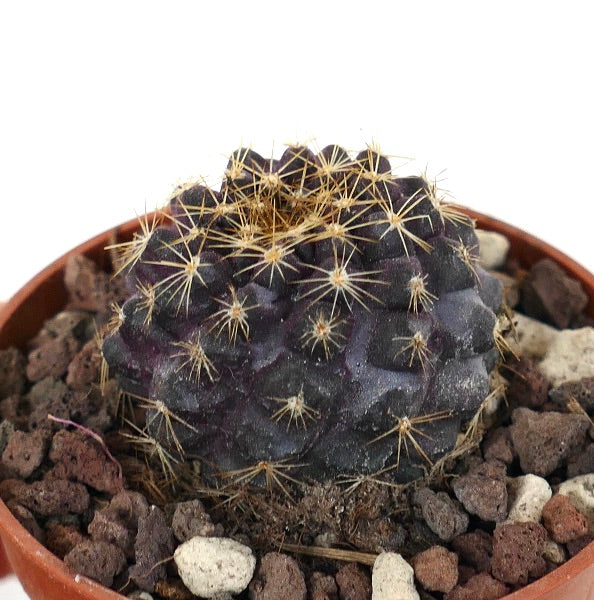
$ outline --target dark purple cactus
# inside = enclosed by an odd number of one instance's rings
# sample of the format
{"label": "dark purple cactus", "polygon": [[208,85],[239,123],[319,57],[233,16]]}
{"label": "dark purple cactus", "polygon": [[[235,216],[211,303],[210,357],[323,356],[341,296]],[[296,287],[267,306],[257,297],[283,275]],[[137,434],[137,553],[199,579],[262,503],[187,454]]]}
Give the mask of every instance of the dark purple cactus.
{"label": "dark purple cactus", "polygon": [[289,147],[278,160],[266,159],[246,148],[232,154],[220,191],[197,184],[178,189],[170,203],[165,223],[155,228],[147,220],[133,241],[124,245],[120,269],[126,272],[131,293],[103,344],[103,355],[124,391],[138,398],[147,411],[139,431],[168,450],[200,457],[211,472],[243,481],[286,483],[287,477],[327,481],[342,475],[369,475],[388,470],[396,480],[407,481],[423,473],[423,468],[453,448],[462,423],[473,416],[489,393],[489,374],[497,362],[496,315],[501,309],[502,291],[499,282],[477,265],[478,243],[472,222],[437,197],[435,188],[421,177],[394,177],[388,160],[371,148],[353,158],[338,146],[328,146],[316,154],[304,146]]}

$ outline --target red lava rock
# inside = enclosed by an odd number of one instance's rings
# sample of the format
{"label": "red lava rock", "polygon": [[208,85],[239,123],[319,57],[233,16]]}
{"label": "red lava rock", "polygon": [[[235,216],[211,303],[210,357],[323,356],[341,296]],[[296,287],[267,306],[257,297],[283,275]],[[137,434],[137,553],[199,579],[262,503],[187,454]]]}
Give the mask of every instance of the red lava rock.
{"label": "red lava rock", "polygon": [[90,501],[89,494],[85,486],[81,484],[60,479],[49,479],[26,484],[16,491],[15,497],[21,504],[40,516],[59,516],[71,513],[80,514],[87,510]]}
{"label": "red lava rock", "polygon": [[44,534],[35,517],[26,507],[13,500],[9,500],[6,504],[13,515],[30,534],[43,544],[44,541]]}
{"label": "red lava rock", "polygon": [[507,595],[509,591],[509,588],[486,573],[479,573],[468,580],[464,585],[455,587],[453,590],[444,596],[444,600],[497,600]]}
{"label": "red lava rock", "polygon": [[421,488],[415,492],[413,499],[414,504],[421,508],[422,515],[429,528],[443,540],[448,541],[465,532],[468,526],[469,519],[467,514],[461,509],[458,503],[454,500],[445,492],[440,492],[436,493],[428,488]]}
{"label": "red lava rock", "polygon": [[412,559],[412,563],[417,581],[428,591],[448,592],[452,590],[456,584],[458,579],[458,555],[448,550],[442,546],[433,546],[428,549],[418,554]]}
{"label": "red lava rock", "polygon": [[15,427],[11,421],[5,419],[0,422],[0,454],[3,453],[8,443],[8,441],[15,431]]}
{"label": "red lava rock", "polygon": [[575,556],[577,554],[586,547],[586,546],[594,541],[594,532],[585,535],[579,538],[567,542],[566,547],[571,557]]}
{"label": "red lava rock", "polygon": [[38,348],[62,336],[70,335],[81,341],[86,334],[87,328],[91,321],[89,313],[81,311],[64,310],[45,320],[42,327],[32,340],[28,344],[29,351]]}
{"label": "red lava rock", "polygon": [[139,518],[148,516],[149,506],[143,495],[137,492],[123,491],[113,497],[107,507],[95,513],[92,521],[88,526],[88,532],[93,540],[111,543],[119,547],[128,558],[132,559],[134,555],[134,545],[138,529]]}
{"label": "red lava rock", "polygon": [[523,523],[504,524],[497,528],[494,533],[493,553],[491,562],[492,574],[495,578],[505,583],[513,585],[525,585],[531,579],[538,578],[547,572],[546,562],[542,556],[544,543],[547,538],[547,532],[540,524],[532,522],[521,522]]}
{"label": "red lava rock", "polygon": [[49,376],[60,377],[65,373],[69,364],[79,350],[80,344],[71,334],[66,334],[48,342],[29,353],[26,371],[27,378],[31,381],[35,382]]}
{"label": "red lava rock", "polygon": [[568,275],[557,263],[550,259],[544,258],[535,263],[522,283],[521,288],[521,300],[523,312],[529,316],[552,324],[561,329],[567,328],[573,318],[580,314],[588,303],[588,296],[584,291],[580,282]]}
{"label": "red lava rock", "polygon": [[26,428],[31,410],[30,404],[26,397],[18,395],[12,395],[0,401],[0,418],[11,422],[15,427],[22,428]]}
{"label": "red lava rock", "polygon": [[45,456],[48,443],[47,435],[40,431],[35,431],[28,433],[21,431],[15,431],[9,439],[5,449],[2,454],[2,462],[13,471],[24,479],[28,478],[41,464]]}
{"label": "red lava rock", "polygon": [[110,282],[110,276],[100,271],[93,261],[81,255],[77,255],[68,259],[64,271],[64,283],[69,294],[69,308],[73,309],[96,312],[106,312],[113,301],[117,299],[114,294],[113,287],[113,282]]}
{"label": "red lava rock", "polygon": [[524,406],[530,408],[536,408],[541,406],[547,401],[548,395],[549,382],[545,375],[539,370],[535,362],[531,359],[527,357],[521,357],[518,361],[513,363],[512,375],[507,392],[507,398],[520,406]]}
{"label": "red lava rock", "polygon": [[13,499],[19,495],[23,489],[27,487],[28,484],[19,479],[10,478],[6,478],[0,482],[0,497],[5,503]]}
{"label": "red lava rock", "polygon": [[96,341],[93,339],[86,343],[78,353],[74,357],[67,368],[66,382],[69,388],[76,390],[82,390],[86,392],[91,384],[99,380],[101,365],[101,355]]}
{"label": "red lava rock", "polygon": [[58,418],[66,419],[70,418],[69,405],[71,395],[65,383],[59,379],[52,377],[48,377],[39,381],[32,387],[27,396],[29,402],[31,407],[31,412],[28,418],[28,426],[30,430],[42,429],[53,430],[57,430],[60,426],[47,418],[48,414]]}
{"label": "red lava rock", "polygon": [[520,465],[525,474],[529,473],[544,477],[550,474],[556,469],[579,447],[585,442],[586,434],[590,426],[590,420],[584,415],[578,414],[553,412],[537,413],[529,409],[521,407],[514,410],[512,414],[512,423],[510,430],[512,440],[520,461]]}
{"label": "red lava rock", "polygon": [[309,581],[309,600],[338,600],[338,589],[334,577],[317,571],[316,571],[311,574]]}
{"label": "red lava rock", "polygon": [[485,461],[497,460],[508,465],[513,462],[515,455],[514,449],[508,427],[498,427],[489,431],[482,443],[482,450]]}
{"label": "red lava rock", "polygon": [[567,478],[572,478],[581,475],[589,474],[594,472],[594,443],[590,443],[579,449],[567,460]]}
{"label": "red lava rock", "polygon": [[177,540],[182,543],[196,536],[211,537],[221,537],[224,533],[222,525],[212,523],[210,516],[206,511],[201,501],[197,499],[189,501],[177,503],[172,520],[172,530]]}
{"label": "red lava rock", "polygon": [[53,553],[62,559],[77,545],[84,541],[85,537],[78,528],[73,525],[64,524],[55,522],[45,524],[45,546]]}
{"label": "red lava rock", "polygon": [[166,559],[172,557],[175,547],[175,543],[173,533],[167,524],[165,516],[162,510],[155,506],[151,506],[146,516],[138,518],[138,531],[134,547],[136,564],[130,567],[129,572],[131,580],[140,588],[152,592],[157,581],[165,579],[166,575],[166,564],[157,564]]}
{"label": "red lava rock", "polygon": [[122,571],[126,565],[126,560],[121,550],[115,546],[108,543],[89,540],[85,540],[74,547],[64,558],[65,564],[75,573],[91,578],[108,587],[112,585],[114,577]]}
{"label": "red lava rock", "polygon": [[468,512],[486,521],[503,521],[507,515],[506,467],[498,461],[490,461],[475,466],[466,474],[454,480],[452,488],[457,498]]}
{"label": "red lava rock", "polygon": [[354,563],[348,563],[339,569],[335,577],[336,582],[338,586],[340,600],[371,600],[372,589],[370,577],[364,572],[358,564]]}
{"label": "red lava rock", "polygon": [[404,542],[406,537],[406,532],[404,528],[400,523],[396,523],[388,517],[383,516],[375,519],[357,519],[347,538],[353,545],[362,551],[373,552],[378,553],[400,547]]}
{"label": "red lava rock", "polygon": [[490,572],[491,568],[491,560],[493,545],[493,540],[491,535],[480,529],[475,530],[475,531],[463,534],[453,539],[451,543],[454,550],[458,553],[460,560],[472,566],[479,572]]}
{"label": "red lava rock", "polygon": [[581,405],[584,410],[590,414],[594,414],[594,377],[587,377],[575,382],[567,382],[554,389],[549,392],[549,399],[553,402],[561,409],[565,409],[569,400],[573,398]]}
{"label": "red lava rock", "polygon": [[249,586],[249,594],[250,600],[306,600],[307,592],[304,576],[296,561],[287,555],[275,552],[271,552],[264,555],[261,560],[255,575]]}
{"label": "red lava rock", "polygon": [[477,570],[470,566],[462,564],[458,564],[458,586],[462,586],[474,576],[477,574]]}
{"label": "red lava rock", "polygon": [[11,348],[0,350],[0,400],[13,395],[19,395],[24,391],[26,379],[25,374],[26,361],[24,355],[17,349],[11,346]]}
{"label": "red lava rock", "polygon": [[556,494],[547,502],[543,508],[542,515],[543,524],[555,542],[563,544],[581,537],[588,533],[588,522],[586,517],[575,508],[567,496]]}
{"label": "red lava rock", "polygon": [[122,489],[122,482],[119,477],[119,471],[117,465],[109,459],[101,445],[93,438],[79,430],[73,431],[61,430],[54,435],[48,457],[55,463],[51,476],[61,479],[73,479],[90,486],[99,491],[103,491],[114,494]]}

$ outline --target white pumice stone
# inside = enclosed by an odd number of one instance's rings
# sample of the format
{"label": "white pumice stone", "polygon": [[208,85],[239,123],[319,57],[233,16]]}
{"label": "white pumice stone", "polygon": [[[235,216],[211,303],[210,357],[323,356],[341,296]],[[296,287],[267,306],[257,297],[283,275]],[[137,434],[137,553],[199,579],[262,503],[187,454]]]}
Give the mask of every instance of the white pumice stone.
{"label": "white pumice stone", "polygon": [[414,570],[399,553],[385,552],[378,555],[374,563],[372,574],[372,600],[419,600],[420,598],[414,584]]}
{"label": "white pumice stone", "polygon": [[551,562],[555,564],[561,564],[565,562],[567,557],[565,550],[561,545],[557,543],[552,540],[546,540],[543,546],[543,557]]}
{"label": "white pumice stone", "polygon": [[567,480],[558,486],[558,493],[567,496],[576,509],[582,513],[588,519],[590,530],[594,532],[594,473],[587,473],[589,474],[580,475]]}
{"label": "white pumice stone", "polygon": [[560,333],[560,331],[550,326],[517,312],[513,316],[517,334],[517,342],[511,336],[508,341],[516,355],[521,356],[526,356],[538,360],[543,358],[556,338]]}
{"label": "white pumice stone", "polygon": [[229,538],[195,536],[178,547],[174,554],[174,559],[183,582],[192,593],[202,598],[220,598],[227,594],[238,594],[246,588],[251,580],[256,566],[256,560],[250,548]]}
{"label": "white pumice stone", "polygon": [[508,496],[510,498],[508,516],[504,522],[505,524],[517,522],[540,522],[542,515],[542,510],[544,506],[552,496],[552,491],[550,485],[544,478],[532,474],[529,474],[514,478],[509,478],[507,482]]}
{"label": "white pumice stone", "polygon": [[484,269],[495,270],[504,266],[507,258],[507,254],[510,247],[510,243],[506,236],[499,233],[477,229],[476,232],[479,242],[479,260]]}
{"label": "white pumice stone", "polygon": [[585,378],[594,376],[594,327],[584,327],[576,330],[562,330],[552,341],[543,359],[539,364],[539,368],[548,378],[554,388],[564,383],[578,381]]}

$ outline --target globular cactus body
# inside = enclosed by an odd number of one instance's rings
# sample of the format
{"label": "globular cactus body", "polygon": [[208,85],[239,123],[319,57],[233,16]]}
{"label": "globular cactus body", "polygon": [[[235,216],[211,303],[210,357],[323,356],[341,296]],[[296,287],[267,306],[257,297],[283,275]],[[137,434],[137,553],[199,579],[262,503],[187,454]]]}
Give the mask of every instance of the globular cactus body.
{"label": "globular cactus body", "polygon": [[[164,223],[154,228],[147,222],[132,242],[123,245],[122,270],[126,272],[131,294],[103,345],[103,355],[125,391],[146,399],[146,424],[139,428],[163,444],[200,458],[217,473],[270,474],[263,465],[277,465],[277,474],[292,464],[291,477],[328,481],[340,475],[370,475],[389,470],[397,480],[410,480],[432,461],[453,449],[462,422],[472,417],[489,393],[489,375],[499,356],[494,332],[502,300],[501,285],[477,264],[478,244],[472,222],[438,199],[435,188],[421,177],[395,177],[386,158],[371,148],[354,157],[335,145],[315,154],[305,146],[289,147],[279,160],[267,160],[245,148],[233,153],[219,192],[198,184],[176,190]],[[169,414],[170,427],[161,422]]]}

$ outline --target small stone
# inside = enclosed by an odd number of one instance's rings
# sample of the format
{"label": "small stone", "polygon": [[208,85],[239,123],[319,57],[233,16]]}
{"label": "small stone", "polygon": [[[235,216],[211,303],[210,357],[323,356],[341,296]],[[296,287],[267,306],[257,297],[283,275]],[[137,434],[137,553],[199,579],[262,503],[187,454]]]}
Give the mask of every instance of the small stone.
{"label": "small stone", "polygon": [[563,564],[566,560],[566,553],[563,547],[559,544],[552,540],[548,540],[544,542],[543,553],[543,558],[548,561],[554,564],[558,565]]}
{"label": "small stone", "polygon": [[2,454],[2,462],[10,469],[18,474],[21,478],[26,479],[40,466],[45,456],[47,445],[47,436],[39,431],[29,432],[15,431],[9,440]]}
{"label": "small stone", "polygon": [[580,329],[560,331],[551,344],[544,358],[539,364],[539,368],[550,381],[554,388],[566,383],[575,382],[594,377],[594,327],[585,327]]}
{"label": "small stone", "polygon": [[561,329],[567,328],[574,317],[581,313],[588,303],[588,297],[579,281],[571,277],[556,263],[552,259],[544,258],[534,264],[521,286],[521,299],[523,311],[528,315],[535,318],[552,324]]}
{"label": "small stone", "polygon": [[523,407],[513,410],[510,431],[515,449],[519,457],[521,467],[524,473],[530,473],[544,477],[550,474],[556,469],[585,441],[585,437],[590,425],[589,419],[583,415],[552,412],[538,413]]}
{"label": "small stone", "polygon": [[50,341],[30,352],[27,359],[26,375],[30,381],[35,382],[50,376],[58,378],[65,374],[67,367],[78,351],[80,346],[79,341],[74,338],[71,334],[66,334]]}
{"label": "small stone", "polygon": [[588,534],[588,523],[586,517],[575,508],[566,495],[555,494],[547,503],[543,508],[542,514],[543,524],[554,541],[563,544]]}
{"label": "small stone", "polygon": [[152,592],[157,581],[164,579],[166,575],[166,564],[160,564],[166,559],[172,556],[175,546],[174,536],[170,528],[167,524],[165,516],[162,510],[155,506],[151,506],[146,516],[138,519],[138,531],[134,547],[136,564],[129,568],[130,577],[139,588]]}
{"label": "small stone", "polygon": [[196,595],[205,598],[212,598],[217,594],[227,592],[233,594],[239,594],[247,587],[253,575],[256,564],[256,560],[250,548],[229,538],[209,538],[201,536],[196,536],[178,546],[174,553],[174,557],[181,579],[189,590]]}
{"label": "small stone", "polygon": [[304,576],[295,559],[286,555],[276,552],[270,552],[263,556],[255,575],[249,586],[250,600],[306,600],[307,592]]}
{"label": "small stone", "polygon": [[558,406],[565,408],[572,398],[576,400],[584,410],[590,414],[594,413],[594,377],[586,377],[579,380],[564,383],[549,391],[549,399]]}
{"label": "small stone", "polygon": [[519,284],[517,279],[503,272],[497,271],[492,271],[491,275],[495,276],[503,285],[504,302],[512,309],[516,307],[520,300],[520,293]]}
{"label": "small stone", "polygon": [[587,546],[594,541],[594,532],[590,532],[584,536],[575,540],[569,542],[565,545],[570,556],[572,557],[580,552]]}
{"label": "small stone", "polygon": [[172,529],[176,539],[180,542],[184,542],[196,536],[213,537],[222,537],[223,533],[223,528],[220,524],[214,525],[200,500],[196,499],[190,501],[177,503],[172,519]]}
{"label": "small stone", "polygon": [[24,391],[26,379],[25,374],[26,361],[24,356],[18,348],[12,347],[0,350],[0,400],[13,395],[19,395]]}
{"label": "small stone", "polygon": [[497,600],[507,595],[510,589],[507,586],[493,578],[487,573],[480,573],[470,578],[463,586],[456,586],[451,592],[444,596],[444,600]]}
{"label": "small stone", "polygon": [[80,341],[84,338],[91,320],[90,316],[87,312],[81,311],[63,310],[45,320],[42,327],[28,345],[29,349],[36,349],[61,336],[70,335]]}
{"label": "small stone", "polygon": [[510,500],[510,506],[506,523],[525,522],[540,522],[543,508],[552,495],[552,490],[548,482],[544,478],[531,474],[527,475],[508,479],[508,493]]}
{"label": "small stone", "polygon": [[64,382],[53,377],[47,377],[36,383],[29,391],[27,398],[31,406],[31,413],[28,418],[28,426],[30,430],[44,429],[49,430],[57,430],[63,426],[48,419],[48,413],[58,418],[68,419],[71,416],[68,408],[70,397],[70,393]]}
{"label": "small stone", "polygon": [[430,591],[447,592],[451,591],[457,582],[458,576],[458,555],[448,550],[442,546],[433,546],[428,549],[418,554],[413,558],[412,563],[416,579],[425,589]]}
{"label": "small stone", "polygon": [[413,498],[414,504],[421,508],[422,516],[429,528],[443,540],[448,541],[465,532],[468,527],[469,517],[451,497],[446,492],[440,492],[436,493],[428,488],[421,488],[415,492]]}
{"label": "small stone", "polygon": [[24,486],[16,491],[15,498],[22,504],[40,516],[59,516],[71,513],[80,514],[87,510],[90,500],[88,491],[84,485],[66,480],[57,480],[48,479],[34,482]]}
{"label": "small stone", "polygon": [[64,283],[69,294],[69,307],[77,310],[97,312],[106,312],[112,300],[111,293],[110,276],[99,270],[96,264],[88,258],[82,255],[75,255],[67,260],[64,270]]}
{"label": "small stone", "polygon": [[560,485],[558,489],[558,493],[567,496],[578,511],[582,513],[588,520],[590,529],[594,532],[594,473],[582,475],[567,480]]}
{"label": "small stone", "polygon": [[310,576],[308,588],[310,600],[338,600],[338,590],[335,579],[332,575],[325,574],[315,570]]}
{"label": "small stone", "polygon": [[414,580],[414,570],[400,554],[391,552],[385,552],[378,555],[374,563],[372,574],[372,600],[420,600],[420,596],[415,587]]}
{"label": "small stone", "polygon": [[476,229],[476,233],[479,243],[479,260],[482,267],[488,270],[495,270],[500,269],[505,265],[507,258],[507,254],[510,247],[510,243],[506,236],[499,233],[480,229]]}
{"label": "small stone", "polygon": [[504,524],[497,528],[494,533],[493,554],[491,562],[492,573],[495,578],[505,583],[513,585],[525,585],[530,579],[542,576],[547,571],[546,562],[542,556],[544,543],[547,538],[547,532],[540,524],[531,522]]}
{"label": "small stone", "polygon": [[69,388],[75,390],[83,390],[87,391],[90,385],[98,381],[101,367],[101,355],[96,340],[93,339],[86,343],[78,353],[72,359],[67,368],[66,382]]}
{"label": "small stone", "polygon": [[55,555],[62,559],[76,546],[85,540],[85,537],[76,526],[55,522],[51,522],[46,524],[45,529],[45,545]]}
{"label": "small stone", "polygon": [[44,541],[44,534],[35,517],[29,509],[14,500],[10,500],[5,503],[13,515],[28,532],[39,541],[43,543]]}
{"label": "small stone", "polygon": [[452,547],[458,554],[461,561],[470,565],[478,571],[490,572],[491,566],[490,567],[492,553],[493,541],[492,536],[479,528],[473,532],[466,533],[456,537],[452,541]]}
{"label": "small stone", "polygon": [[505,466],[497,461],[482,463],[470,469],[468,473],[454,480],[452,488],[458,499],[469,513],[473,514],[486,521],[503,521],[507,514],[507,505],[506,470]]}
{"label": "small stone", "polygon": [[544,357],[549,348],[560,332],[556,329],[537,320],[531,318],[518,312],[514,313],[514,320],[517,337],[517,341],[510,340],[512,349],[517,356],[524,356],[539,360]]}
{"label": "small stone", "polygon": [[3,453],[8,443],[8,441],[15,431],[14,424],[10,421],[5,419],[0,422],[0,455]]}
{"label": "small stone", "polygon": [[103,491],[114,494],[122,489],[122,483],[118,466],[110,460],[105,451],[99,443],[89,435],[79,430],[73,431],[61,430],[54,435],[49,455],[50,459],[55,463],[52,476],[63,479],[73,479],[90,486],[99,491]]}
{"label": "small stone", "polygon": [[127,563],[121,550],[114,545],[103,542],[97,542],[89,540],[85,540],[73,548],[64,558],[65,564],[76,574],[80,574],[95,580],[108,588],[112,585],[114,577],[122,571]]}
{"label": "small stone", "polygon": [[594,443],[590,443],[579,449],[567,460],[567,477],[570,478],[591,473],[594,473]]}
{"label": "small stone", "polygon": [[508,388],[507,393],[509,400],[514,402],[520,406],[525,406],[529,408],[537,408],[543,405],[547,401],[548,397],[549,382],[545,376],[538,368],[535,361],[527,357],[521,357],[519,361],[513,363],[513,369]]}
{"label": "small stone", "polygon": [[508,427],[498,427],[489,431],[482,443],[482,448],[483,456],[486,461],[497,460],[507,465],[511,464],[515,456],[514,449]]}
{"label": "small stone", "polygon": [[335,577],[339,592],[339,596],[340,600],[370,600],[372,592],[372,583],[369,577],[361,568],[357,563],[349,563],[340,567]]}

